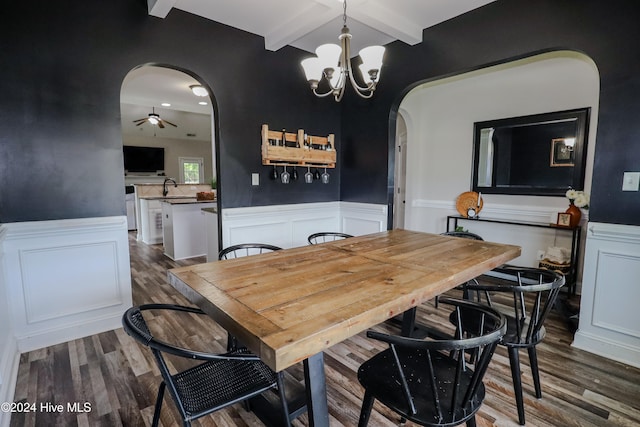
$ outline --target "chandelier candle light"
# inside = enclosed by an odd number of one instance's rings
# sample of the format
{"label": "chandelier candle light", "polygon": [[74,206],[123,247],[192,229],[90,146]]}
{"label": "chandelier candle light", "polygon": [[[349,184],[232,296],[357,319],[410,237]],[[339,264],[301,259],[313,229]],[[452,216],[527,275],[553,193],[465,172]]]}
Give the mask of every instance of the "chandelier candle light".
{"label": "chandelier candle light", "polygon": [[[346,13],[347,1],[343,0],[343,27],[339,39],[342,45],[332,44],[325,44],[318,47],[315,52],[317,56],[305,59],[301,63],[314,94],[319,97],[333,95],[336,103],[342,99],[347,80],[349,80],[356,93],[363,98],[371,98],[378,82],[385,48],[381,46],[370,46],[360,50],[359,54],[363,62],[359,67],[366,87],[359,86],[354,77],[350,59],[350,40],[352,36],[346,24],[347,17]],[[318,93],[319,82],[324,78],[330,89],[324,93]]]}

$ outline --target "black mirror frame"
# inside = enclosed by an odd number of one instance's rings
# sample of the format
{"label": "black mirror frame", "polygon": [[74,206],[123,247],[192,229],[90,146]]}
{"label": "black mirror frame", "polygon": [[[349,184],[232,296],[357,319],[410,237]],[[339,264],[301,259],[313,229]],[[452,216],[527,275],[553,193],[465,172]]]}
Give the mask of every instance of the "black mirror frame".
{"label": "black mirror frame", "polygon": [[[489,194],[525,195],[548,196],[564,196],[569,187],[578,190],[583,190],[585,177],[590,107],[584,108],[523,116],[479,122],[474,122],[474,140],[472,165],[473,169],[471,187],[473,191]],[[511,127],[519,125],[541,123],[566,119],[576,118],[576,141],[574,147],[574,168],[571,183],[563,187],[535,186],[501,186],[481,187],[477,185],[479,167],[481,130],[490,127]]]}

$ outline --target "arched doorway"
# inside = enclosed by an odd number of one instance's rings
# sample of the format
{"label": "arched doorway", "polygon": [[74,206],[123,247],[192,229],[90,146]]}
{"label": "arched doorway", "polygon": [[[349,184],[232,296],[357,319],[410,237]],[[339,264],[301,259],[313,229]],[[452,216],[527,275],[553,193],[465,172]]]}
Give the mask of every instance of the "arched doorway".
{"label": "arched doorway", "polygon": [[[591,107],[585,191],[590,189],[598,111],[599,87],[599,74],[593,61],[585,55],[570,51],[557,51],[543,54],[417,85],[404,96],[398,108],[407,125],[406,205],[405,228],[430,232],[442,232],[446,227],[446,215],[455,213],[455,199],[461,193],[470,189],[472,166],[473,123],[479,121],[587,107]],[[566,209],[566,201],[561,198],[545,197],[491,195],[486,197],[491,203],[490,207],[499,206],[514,213],[523,205],[562,210]],[[538,218],[545,223],[548,218]]]}
{"label": "arched doorway", "polygon": [[[197,76],[189,71],[162,65],[146,64],[131,70],[123,80],[121,92],[121,117],[123,146],[164,150],[164,170],[153,170],[155,166],[143,165],[137,170],[131,171],[125,170],[125,185],[148,183],[162,183],[165,178],[171,178],[180,183],[191,183],[210,184],[218,178],[216,157],[215,128],[216,122],[214,100],[207,85]],[[154,125],[143,119],[157,115],[163,120],[162,125]],[[140,214],[136,210],[133,221],[129,221],[129,229],[136,228],[140,222]],[[197,96],[192,89],[193,86],[201,86],[208,90],[204,96]],[[131,202],[127,200],[129,220]]]}

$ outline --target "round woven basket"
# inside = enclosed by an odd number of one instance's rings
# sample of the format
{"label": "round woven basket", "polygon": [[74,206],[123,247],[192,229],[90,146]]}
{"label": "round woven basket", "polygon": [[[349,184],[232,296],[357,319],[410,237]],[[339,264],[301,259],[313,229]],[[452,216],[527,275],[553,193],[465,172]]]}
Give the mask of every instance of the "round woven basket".
{"label": "round woven basket", "polygon": [[464,192],[458,196],[456,203],[456,208],[460,215],[464,217],[468,217],[468,210],[471,208],[474,208],[476,217],[483,208],[483,200],[481,196],[476,192],[472,191],[467,191],[469,192]]}

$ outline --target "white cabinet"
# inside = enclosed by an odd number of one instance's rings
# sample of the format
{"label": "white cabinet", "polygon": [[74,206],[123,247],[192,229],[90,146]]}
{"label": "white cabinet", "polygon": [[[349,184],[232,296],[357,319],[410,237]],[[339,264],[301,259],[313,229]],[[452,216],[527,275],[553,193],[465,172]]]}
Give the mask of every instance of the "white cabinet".
{"label": "white cabinet", "polygon": [[216,206],[216,202],[194,202],[190,203],[178,202],[169,200],[161,202],[162,208],[163,238],[164,250],[165,255],[175,260],[190,258],[199,256],[203,256],[207,254],[207,233],[205,219],[205,215],[212,215],[202,211],[202,208],[212,208]]}
{"label": "white cabinet", "polygon": [[160,200],[148,199],[140,199],[141,210],[140,214],[142,235],[142,241],[147,244],[155,244],[162,243],[163,234],[162,231],[162,208]]}

